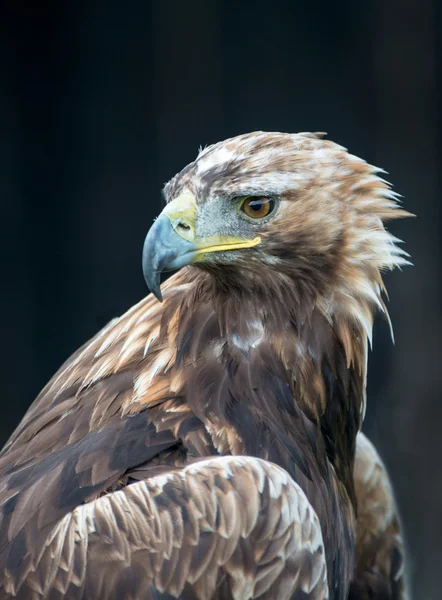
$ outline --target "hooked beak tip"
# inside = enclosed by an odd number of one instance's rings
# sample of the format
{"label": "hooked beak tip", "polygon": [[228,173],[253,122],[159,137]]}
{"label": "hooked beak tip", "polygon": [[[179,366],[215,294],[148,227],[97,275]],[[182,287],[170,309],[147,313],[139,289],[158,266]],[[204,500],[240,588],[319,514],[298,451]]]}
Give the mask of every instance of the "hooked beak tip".
{"label": "hooked beak tip", "polygon": [[160,280],[161,274],[159,271],[155,272],[156,270],[151,267],[143,256],[143,269],[144,279],[149,290],[156,298],[159,302],[163,301],[160,284]]}
{"label": "hooked beak tip", "polygon": [[155,297],[158,301],[162,303],[163,301],[163,297],[160,288],[158,287],[159,288],[155,290],[151,290],[151,292]]}

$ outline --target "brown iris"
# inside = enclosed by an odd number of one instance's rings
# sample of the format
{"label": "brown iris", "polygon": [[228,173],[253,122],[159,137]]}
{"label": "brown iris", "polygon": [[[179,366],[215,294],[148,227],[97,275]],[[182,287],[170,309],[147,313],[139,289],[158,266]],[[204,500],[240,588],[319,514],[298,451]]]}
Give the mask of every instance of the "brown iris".
{"label": "brown iris", "polygon": [[241,207],[242,211],[249,217],[255,219],[264,218],[272,212],[275,203],[273,198],[269,197],[261,196],[248,196],[244,201]]}

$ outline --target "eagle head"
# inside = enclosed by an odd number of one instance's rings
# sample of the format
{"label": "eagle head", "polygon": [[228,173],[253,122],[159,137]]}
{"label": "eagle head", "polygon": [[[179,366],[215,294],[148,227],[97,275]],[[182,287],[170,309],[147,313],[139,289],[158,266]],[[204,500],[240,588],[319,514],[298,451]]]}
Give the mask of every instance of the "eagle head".
{"label": "eagle head", "polygon": [[387,220],[410,215],[399,207],[398,196],[379,175],[381,170],[350,154],[343,147],[323,138],[323,134],[254,132],[229,139],[201,150],[196,160],[188,165],[165,186],[166,206],[149,231],[143,249],[143,269],[147,285],[160,301],[160,272],[179,269],[191,264],[211,272],[214,277],[235,285],[259,287],[261,281],[267,288],[284,285],[316,303],[320,297],[324,303],[346,299],[350,312],[352,304],[365,301],[383,307],[381,270],[407,264],[406,253],[397,245],[399,241],[386,230],[384,224]]}

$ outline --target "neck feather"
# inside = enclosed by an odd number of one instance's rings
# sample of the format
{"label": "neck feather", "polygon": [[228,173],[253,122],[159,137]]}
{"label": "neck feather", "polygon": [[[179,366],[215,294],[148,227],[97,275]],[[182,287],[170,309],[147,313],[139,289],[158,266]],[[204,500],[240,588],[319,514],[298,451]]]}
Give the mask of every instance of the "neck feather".
{"label": "neck feather", "polygon": [[[365,405],[365,391],[367,347],[365,328],[373,320],[373,307],[368,305],[359,309],[365,321],[337,312],[330,300],[309,296],[293,286],[268,284],[259,289],[256,282],[238,283],[225,289],[224,282],[211,274],[195,272],[192,290],[181,303],[177,342],[178,354],[189,369],[188,401],[199,417],[209,423],[215,420],[215,427],[234,427],[250,453],[255,453],[257,443],[267,447],[260,439],[266,431],[273,439],[278,438],[276,429],[293,435],[298,445],[310,446],[308,452],[312,451],[312,439],[318,446],[313,451],[323,453],[324,460],[328,461],[347,490],[349,497],[354,498],[352,473],[356,435],[361,426]],[[300,418],[303,422],[303,433],[296,429]],[[285,443],[282,438],[278,441],[281,453]],[[308,449],[297,449],[301,454]]]}

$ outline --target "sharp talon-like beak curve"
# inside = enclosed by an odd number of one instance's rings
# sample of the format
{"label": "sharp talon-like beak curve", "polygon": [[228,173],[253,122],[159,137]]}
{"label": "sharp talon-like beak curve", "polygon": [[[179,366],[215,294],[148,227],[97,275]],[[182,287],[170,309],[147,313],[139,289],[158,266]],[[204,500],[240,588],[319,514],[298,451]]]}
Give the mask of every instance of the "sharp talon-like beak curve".
{"label": "sharp talon-like beak curve", "polygon": [[178,235],[174,229],[170,220],[165,214],[161,214],[156,220],[147,235],[144,243],[142,264],[144,277],[148,287],[158,300],[162,302],[162,296],[160,288],[160,281],[162,272],[167,270],[177,269],[191,262],[194,254],[194,244]]}
{"label": "sharp talon-like beak curve", "polygon": [[194,261],[196,252],[195,239],[195,225],[197,208],[194,196],[189,193],[184,193],[166,206],[149,231],[144,242],[142,263],[144,278],[149,288],[158,300],[162,301],[160,286],[161,273],[164,271],[178,269]]}
{"label": "sharp talon-like beak curve", "polygon": [[160,286],[161,275],[163,271],[177,270],[192,263],[202,261],[208,253],[245,248],[250,248],[257,245],[261,242],[261,238],[257,237],[251,240],[243,239],[224,235],[196,238],[196,224],[197,206],[194,196],[189,193],[185,193],[168,204],[154,223],[148,233],[144,242],[142,264],[144,277],[148,287],[158,300],[163,301]]}

